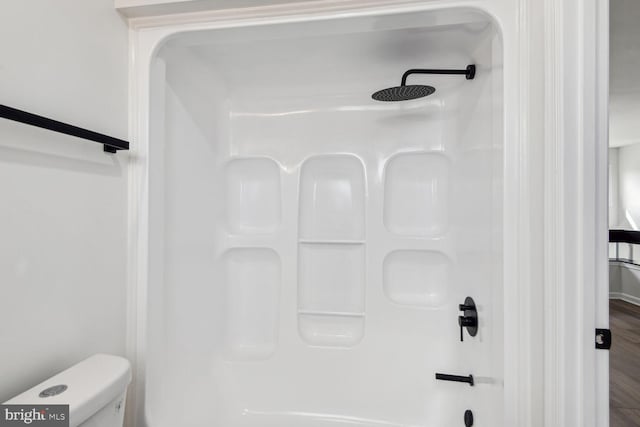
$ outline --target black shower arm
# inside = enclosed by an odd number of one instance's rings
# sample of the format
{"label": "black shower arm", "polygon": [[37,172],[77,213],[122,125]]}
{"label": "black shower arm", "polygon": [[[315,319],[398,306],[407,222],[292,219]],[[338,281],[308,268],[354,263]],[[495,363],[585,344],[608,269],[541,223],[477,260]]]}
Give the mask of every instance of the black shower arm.
{"label": "black shower arm", "polygon": [[406,86],[406,81],[408,76],[412,74],[435,74],[458,75],[465,75],[467,80],[472,80],[475,76],[475,65],[468,65],[464,70],[456,69],[410,69],[405,72],[402,77],[401,86]]}

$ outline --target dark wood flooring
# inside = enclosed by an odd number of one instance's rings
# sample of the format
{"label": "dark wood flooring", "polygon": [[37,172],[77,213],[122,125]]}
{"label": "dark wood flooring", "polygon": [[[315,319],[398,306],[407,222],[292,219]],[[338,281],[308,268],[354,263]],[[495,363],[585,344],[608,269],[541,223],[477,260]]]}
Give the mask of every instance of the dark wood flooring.
{"label": "dark wood flooring", "polygon": [[612,332],[612,346],[610,354],[610,427],[640,427],[640,307],[620,300],[610,300],[610,328]]}

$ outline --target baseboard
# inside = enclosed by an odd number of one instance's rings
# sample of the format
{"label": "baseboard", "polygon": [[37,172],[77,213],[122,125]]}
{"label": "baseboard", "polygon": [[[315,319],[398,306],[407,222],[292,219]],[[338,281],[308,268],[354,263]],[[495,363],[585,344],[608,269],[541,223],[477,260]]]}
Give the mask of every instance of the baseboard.
{"label": "baseboard", "polygon": [[636,305],[640,306],[640,297],[638,297],[627,294],[620,292],[610,292],[609,295],[609,299],[615,299],[620,300]]}

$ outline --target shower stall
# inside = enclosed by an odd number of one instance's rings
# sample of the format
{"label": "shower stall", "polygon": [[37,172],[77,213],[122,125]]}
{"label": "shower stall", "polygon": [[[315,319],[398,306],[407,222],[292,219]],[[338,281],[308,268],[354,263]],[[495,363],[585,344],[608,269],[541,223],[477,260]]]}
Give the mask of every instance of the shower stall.
{"label": "shower stall", "polygon": [[[515,250],[505,233],[515,226],[505,207],[511,169],[506,163],[517,153],[505,138],[514,134],[507,121],[514,98],[505,97],[505,49],[501,26],[488,12],[468,7],[445,8],[424,5],[260,19],[219,19],[164,28],[137,41],[144,49],[137,66],[147,74],[137,89],[142,107],[134,125],[142,131],[132,184],[145,194],[137,208],[140,270],[135,273],[134,332],[139,372],[136,379],[136,424],[140,427],[264,427],[395,426],[448,427],[470,425],[495,427],[504,425],[516,387],[515,327],[504,323],[516,310],[508,302],[518,289],[512,284]],[[411,74],[409,84],[436,88],[429,96],[393,102],[376,102],[371,93],[399,84],[404,71],[415,69],[466,69],[472,63],[475,75]]]}

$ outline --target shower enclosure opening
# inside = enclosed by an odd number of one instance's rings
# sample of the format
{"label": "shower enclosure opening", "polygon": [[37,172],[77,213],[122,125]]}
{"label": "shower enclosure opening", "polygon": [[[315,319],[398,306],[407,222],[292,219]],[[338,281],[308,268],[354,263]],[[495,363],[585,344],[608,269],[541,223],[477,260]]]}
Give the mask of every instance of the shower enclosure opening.
{"label": "shower enclosure opening", "polygon": [[[301,22],[249,25],[176,33],[159,47],[151,64],[149,160],[149,269],[144,303],[146,308],[143,414],[148,427],[259,427],[398,426],[453,427],[472,422],[479,426],[502,426],[504,406],[503,257],[503,108],[502,41],[494,22],[485,14],[469,8],[381,15],[357,15]],[[427,97],[398,102],[376,102],[370,95],[378,89],[397,85],[403,72],[418,67],[429,69],[462,69],[474,63],[475,78],[435,74],[411,77],[438,89]]]}

